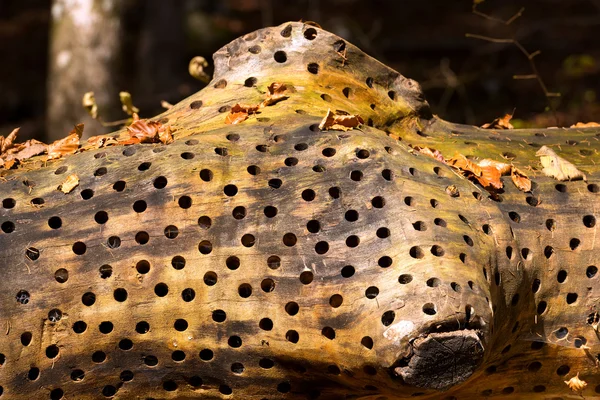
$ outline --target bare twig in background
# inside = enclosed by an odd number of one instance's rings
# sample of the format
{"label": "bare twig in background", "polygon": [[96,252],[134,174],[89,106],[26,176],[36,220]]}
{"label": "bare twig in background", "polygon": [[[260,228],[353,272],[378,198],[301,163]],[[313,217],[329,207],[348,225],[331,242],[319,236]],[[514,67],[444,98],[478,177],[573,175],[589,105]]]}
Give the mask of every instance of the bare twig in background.
{"label": "bare twig in background", "polygon": [[494,17],[479,11],[477,8],[478,3],[475,2],[473,5],[472,10],[473,13],[483,18],[506,25],[509,25],[520,17],[521,17],[523,12],[524,12],[525,8],[523,7],[516,13],[510,18],[507,20],[503,20],[499,18]]}
{"label": "bare twig in background", "polygon": [[[550,100],[550,98],[559,97],[562,95],[557,92],[551,92],[549,91],[540,74],[534,61],[534,58],[541,53],[539,50],[529,53],[521,43],[516,38],[513,30],[509,38],[495,38],[476,34],[466,33],[466,37],[483,40],[494,43],[514,44],[527,58],[533,74],[513,75],[513,79],[536,79],[546,98],[549,107],[552,111],[555,117],[557,125],[559,123],[555,105]],[[521,17],[525,9],[524,6],[508,20],[504,20],[489,15],[478,10],[477,9],[477,5],[483,1],[479,0],[475,0],[473,3],[472,12],[476,15],[494,22],[503,24],[507,26],[511,24],[520,17]]]}

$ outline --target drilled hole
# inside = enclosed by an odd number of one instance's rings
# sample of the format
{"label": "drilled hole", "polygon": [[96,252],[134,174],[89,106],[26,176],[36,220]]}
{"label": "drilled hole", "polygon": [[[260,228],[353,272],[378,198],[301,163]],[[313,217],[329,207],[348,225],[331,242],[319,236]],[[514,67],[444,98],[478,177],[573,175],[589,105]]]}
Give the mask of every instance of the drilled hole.
{"label": "drilled hole", "polygon": [[283,242],[286,246],[290,247],[295,245],[297,241],[297,240],[296,236],[292,233],[286,233],[283,237]]}
{"label": "drilled hole", "polygon": [[247,298],[251,296],[253,289],[252,291],[252,287],[250,284],[244,283],[245,284],[241,284],[238,288],[238,294],[243,298]]}
{"label": "drilled hole", "polygon": [[435,315],[437,312],[436,306],[432,303],[426,303],[423,307],[422,309],[425,314],[430,315]]}
{"label": "drilled hole", "polygon": [[274,54],[274,58],[276,62],[281,63],[285,63],[287,60],[287,54],[283,51],[276,51]]}
{"label": "drilled hole", "polygon": [[395,312],[391,310],[384,312],[382,316],[381,321],[384,326],[390,326],[393,322],[395,318]]}
{"label": "drilled hole", "polygon": [[444,252],[443,248],[437,245],[433,245],[431,248],[431,253],[435,256],[439,257],[443,256],[445,252]]}
{"label": "drilled hole", "polygon": [[92,306],[96,301],[96,297],[94,293],[90,292],[86,292],[82,297],[82,303],[87,306]]}
{"label": "drilled hole", "polygon": [[307,223],[307,230],[312,233],[318,233],[320,230],[320,222],[317,220],[312,220]]}
{"label": "drilled hole", "polygon": [[138,213],[140,213],[144,212],[147,208],[147,203],[143,200],[139,200],[133,203],[133,210]]}
{"label": "drilled hole", "polygon": [[300,274],[300,282],[306,285],[310,284],[313,281],[314,277],[313,273],[310,271],[305,271]]}
{"label": "drilled hole", "polygon": [[329,327],[324,327],[321,332],[323,336],[330,340],[331,340],[335,339],[336,335],[335,331],[333,328]]}

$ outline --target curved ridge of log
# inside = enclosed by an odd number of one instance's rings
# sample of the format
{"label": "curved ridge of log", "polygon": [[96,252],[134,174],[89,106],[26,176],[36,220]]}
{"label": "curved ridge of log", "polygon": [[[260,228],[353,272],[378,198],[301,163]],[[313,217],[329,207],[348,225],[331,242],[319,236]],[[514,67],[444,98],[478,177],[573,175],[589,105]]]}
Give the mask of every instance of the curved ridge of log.
{"label": "curved ridge of log", "polygon": [[[5,274],[0,284],[0,310],[6,333],[0,336],[0,393],[8,398],[235,398],[401,399],[417,396],[430,399],[515,398],[531,399],[570,395],[569,379],[576,375],[589,384],[580,391],[586,397],[599,392],[598,283],[596,232],[598,129],[493,130],[453,124],[433,116],[417,83],[384,66],[341,38],[311,25],[295,22],[250,33],[215,53],[215,77],[207,87],[154,119],[171,128],[176,141],[168,145],[137,144],[86,151],[44,164],[39,158],[23,168],[8,171],[0,183],[0,266]],[[524,193],[502,176],[503,188],[489,191],[444,162],[455,154],[513,164],[532,179],[532,190]],[[542,173],[536,153],[544,145],[585,173],[588,180],[558,181]],[[318,129],[327,111],[361,116],[366,124],[347,131]],[[232,126],[224,123],[237,103],[251,111],[246,119]],[[286,84],[285,100],[263,104],[273,83]],[[79,186],[67,195],[56,189],[70,173],[79,175]],[[444,159],[429,157],[414,149],[426,147],[440,151]],[[115,134],[128,138],[126,129]]]}

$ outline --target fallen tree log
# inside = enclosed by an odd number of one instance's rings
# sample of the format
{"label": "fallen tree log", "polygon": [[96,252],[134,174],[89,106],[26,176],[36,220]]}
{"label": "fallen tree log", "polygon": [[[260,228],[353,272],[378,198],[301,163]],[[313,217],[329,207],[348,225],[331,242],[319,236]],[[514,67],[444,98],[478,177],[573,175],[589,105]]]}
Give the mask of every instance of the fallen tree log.
{"label": "fallen tree log", "polygon": [[[417,83],[384,66],[342,39],[316,27],[298,22],[260,30],[236,40],[215,54],[215,77],[208,87],[155,118],[152,126],[173,132],[173,144],[145,144],[131,127],[115,133],[113,141],[132,145],[94,148],[51,161],[38,156],[3,174],[0,190],[0,262],[3,273],[0,295],[0,393],[10,399],[51,398],[235,398],[395,399],[419,396],[432,399],[517,398],[525,399],[597,397],[599,373],[597,241],[596,208],[598,204],[598,128],[516,130],[488,129],[452,124],[432,115]],[[72,174],[77,176],[76,188],[58,190]]]}

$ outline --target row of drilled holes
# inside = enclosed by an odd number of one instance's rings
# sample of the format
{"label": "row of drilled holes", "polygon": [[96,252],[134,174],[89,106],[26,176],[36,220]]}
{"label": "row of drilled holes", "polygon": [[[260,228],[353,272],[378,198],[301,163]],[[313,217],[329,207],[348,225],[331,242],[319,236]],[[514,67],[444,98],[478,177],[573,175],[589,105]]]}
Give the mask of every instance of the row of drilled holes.
{"label": "row of drilled holes", "polygon": [[[596,224],[596,218],[592,215],[585,215],[582,219],[583,225],[588,228],[593,228]],[[508,213],[509,218],[514,222],[519,223],[521,222],[521,217],[517,212],[512,211]],[[556,225],[556,221],[552,219],[548,219],[546,222],[546,228],[551,231],[553,231],[557,229]]]}

